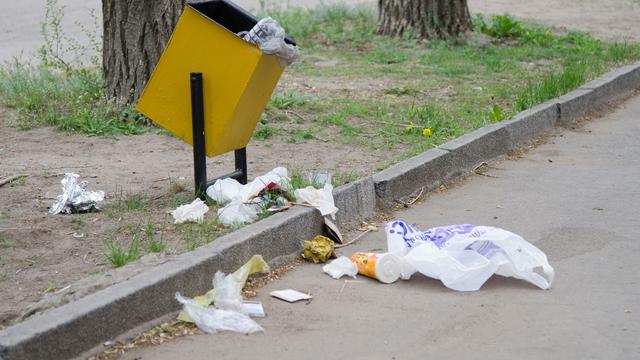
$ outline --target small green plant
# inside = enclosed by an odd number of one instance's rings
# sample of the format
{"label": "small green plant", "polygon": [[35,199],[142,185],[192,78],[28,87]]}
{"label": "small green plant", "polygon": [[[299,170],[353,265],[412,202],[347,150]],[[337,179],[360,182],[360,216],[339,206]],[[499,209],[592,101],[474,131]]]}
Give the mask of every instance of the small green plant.
{"label": "small green plant", "polygon": [[131,211],[144,210],[147,206],[145,198],[140,194],[125,194],[122,188],[120,187],[116,189],[116,207],[124,211]]}
{"label": "small green plant", "polygon": [[4,238],[1,234],[0,237],[0,248],[8,249],[11,248],[15,247],[16,244],[15,241],[11,240],[12,239]]}
{"label": "small green plant", "polygon": [[490,111],[488,113],[488,117],[491,122],[499,122],[505,119],[505,115],[502,109],[498,104],[494,104]]}
{"label": "small green plant", "polygon": [[388,88],[384,90],[384,93],[390,95],[415,95],[420,92],[416,89],[412,87],[408,86],[403,86],[405,87],[396,87]]}
{"label": "small green plant", "polygon": [[275,128],[270,126],[271,125],[265,125],[259,124],[256,129],[253,136],[258,139],[263,139],[261,140],[267,139],[271,137],[276,133]]}
{"label": "small green plant", "polygon": [[298,107],[305,105],[308,101],[308,97],[293,90],[286,90],[273,96],[272,97],[269,105],[277,109],[282,110]]}
{"label": "small green plant", "polygon": [[26,177],[21,177],[19,178],[14,180],[9,183],[9,186],[12,187],[17,187],[24,186],[27,184],[27,180]]}
{"label": "small green plant", "polygon": [[155,234],[154,224],[152,222],[148,222],[145,226],[144,230],[147,240],[149,243],[149,251],[153,253],[163,253],[166,248],[166,242],[163,237],[161,232],[160,235],[160,239],[156,239]]}
{"label": "small green plant", "polygon": [[132,240],[129,245],[126,249],[122,244],[112,241],[106,243],[107,253],[105,253],[105,259],[111,263],[114,268],[118,268],[128,263],[137,260],[142,256],[138,236],[134,233]]}
{"label": "small green plant", "polygon": [[491,18],[491,23],[487,24],[482,20],[478,23],[480,31],[488,35],[499,38],[514,38],[521,37],[525,31],[521,23],[511,16],[507,14],[503,15],[496,15]]}
{"label": "small green plant", "polygon": [[187,223],[176,225],[176,229],[181,235],[186,244],[186,251],[193,251],[198,247],[209,243],[219,237],[234,229],[226,228],[219,223],[217,219],[212,220],[206,220],[201,223]]}

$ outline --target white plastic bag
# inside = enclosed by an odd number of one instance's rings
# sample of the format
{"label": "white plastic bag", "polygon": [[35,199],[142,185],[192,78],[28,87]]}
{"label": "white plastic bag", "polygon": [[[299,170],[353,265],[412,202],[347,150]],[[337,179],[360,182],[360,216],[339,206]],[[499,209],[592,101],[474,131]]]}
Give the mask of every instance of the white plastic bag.
{"label": "white plastic bag", "polygon": [[225,275],[223,272],[219,271],[215,273],[213,280],[213,286],[216,291],[215,293],[214,300],[215,306],[220,309],[242,312],[243,307],[242,302],[241,290],[238,286],[233,274]]}
{"label": "white plastic bag", "polygon": [[335,213],[339,210],[335,206],[332,191],[333,187],[330,183],[326,183],[322,189],[317,189],[310,186],[303,189],[298,189],[293,192],[298,202],[308,204],[318,209],[323,216],[330,215],[335,220]]}
{"label": "white plastic bag", "polygon": [[439,279],[449,288],[460,291],[477,291],[493,274],[525,280],[545,290],[550,287],[554,277],[554,269],[550,266],[544,253],[518,235],[505,230],[493,227],[469,225],[456,225],[432,228],[422,232],[403,221],[393,221],[386,225],[388,250],[403,257],[402,279],[407,279],[417,271],[429,277]]}
{"label": "white plastic bag", "polygon": [[226,206],[218,210],[219,220],[226,226],[248,223],[255,221],[258,217],[258,213],[262,210],[259,202],[249,203],[272,182],[283,188],[288,188],[290,179],[289,180],[287,169],[283,167],[278,167],[265,174],[256,178],[244,186],[234,179],[229,178],[218,180],[206,190],[207,195],[214,200]]}
{"label": "white plastic bag", "polygon": [[275,54],[278,58],[282,66],[287,66],[292,64],[299,56],[299,51],[297,46],[287,44],[285,40],[286,34],[283,28],[279,26],[275,20],[269,17],[267,17],[260,20],[243,38],[246,41],[258,45],[265,54]]}
{"label": "white plastic bag", "polygon": [[207,188],[206,193],[212,199],[222,204],[225,204],[236,201],[247,202],[256,196],[266,187],[272,182],[283,188],[287,188],[290,180],[288,176],[287,168],[282,167],[278,167],[265,174],[256,178],[244,186],[234,179],[229,178],[218,180],[211,186]]}
{"label": "white plastic bag", "polygon": [[192,300],[181,296],[179,292],[175,296],[177,301],[184,305],[183,309],[202,331],[210,334],[225,330],[248,334],[265,330],[248,316],[242,313],[235,311],[211,308],[212,307],[203,307]]}
{"label": "white plastic bag", "polygon": [[260,210],[260,206],[256,204],[246,204],[239,201],[235,201],[218,210],[218,218],[220,222],[226,226],[239,225],[239,224],[250,223],[254,221],[258,218],[258,213]]}
{"label": "white plastic bag", "polygon": [[355,278],[358,271],[357,265],[348,258],[344,256],[342,256],[323,266],[323,271],[335,279],[339,279],[345,275]]}
{"label": "white plastic bag", "polygon": [[192,203],[180,206],[171,213],[174,219],[174,224],[180,224],[186,222],[195,222],[202,223],[204,219],[204,215],[209,211],[209,208],[201,199],[197,198]]}

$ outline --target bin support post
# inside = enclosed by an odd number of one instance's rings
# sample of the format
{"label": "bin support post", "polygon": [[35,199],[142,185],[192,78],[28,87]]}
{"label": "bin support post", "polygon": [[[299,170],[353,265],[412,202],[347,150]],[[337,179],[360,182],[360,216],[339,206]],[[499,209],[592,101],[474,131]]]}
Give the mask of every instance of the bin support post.
{"label": "bin support post", "polygon": [[203,85],[202,82],[202,73],[190,73],[191,97],[192,118],[193,140],[194,170],[195,195],[203,200],[205,199],[206,184],[207,180],[206,167],[205,142],[204,123]]}
{"label": "bin support post", "polygon": [[246,147],[241,149],[235,150],[234,154],[235,160],[235,170],[240,173],[240,176],[236,178],[241,184],[247,184],[248,179],[247,178],[247,162]]}
{"label": "bin support post", "polygon": [[248,175],[247,164],[246,147],[234,151],[235,163],[235,171],[207,182],[206,159],[205,149],[204,114],[203,79],[202,73],[190,73],[190,78],[192,121],[193,139],[194,171],[195,195],[204,201],[206,198],[206,189],[218,180],[225,178],[234,178],[242,184],[246,184]]}

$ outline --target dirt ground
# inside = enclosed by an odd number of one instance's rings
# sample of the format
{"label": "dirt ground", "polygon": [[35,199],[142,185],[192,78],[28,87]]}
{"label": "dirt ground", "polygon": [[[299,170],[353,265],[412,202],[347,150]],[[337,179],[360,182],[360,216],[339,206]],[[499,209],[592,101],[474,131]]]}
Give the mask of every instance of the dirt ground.
{"label": "dirt ground", "polygon": [[[113,271],[104,258],[104,243],[123,233],[124,225],[135,227],[148,219],[162,227],[172,225],[167,211],[172,210],[171,183],[179,183],[189,190],[192,186],[192,149],[177,139],[154,131],[140,136],[109,138],[67,135],[44,128],[21,131],[6,125],[13,115],[4,108],[0,113],[0,177],[23,173],[30,174],[25,180],[0,187],[0,299],[0,328],[18,320],[24,313],[42,309],[50,301],[54,304],[65,302],[132,275],[148,266],[164,261],[166,256],[148,255],[136,264]],[[590,31],[602,38],[640,40],[640,4],[631,0],[584,1],[574,0],[514,2],[503,0],[480,1],[470,0],[473,12],[500,13],[508,12],[520,17],[534,18],[553,25]],[[345,145],[329,145],[319,140],[311,140],[303,144],[253,140],[248,150],[250,176],[256,176],[278,166],[301,169],[326,169],[336,172],[354,172],[360,175],[368,174],[393,157],[391,152],[356,149]],[[60,180],[64,172],[76,172],[89,181],[91,189],[104,190],[107,194],[106,205],[113,204],[119,193],[132,194],[142,193],[151,203],[147,212],[130,212],[121,216],[112,212],[64,216],[47,215],[47,208],[60,191]],[[5,60],[36,47],[40,43],[38,24],[44,13],[44,0],[27,0],[19,2],[2,1],[0,7],[0,60]],[[67,23],[85,19],[88,9],[97,7],[98,1],[61,0],[69,9]],[[228,171],[233,165],[232,156],[223,156],[208,161],[210,178]],[[184,251],[184,245],[177,240],[168,243],[169,254]],[[239,1],[245,5],[254,5],[252,1]],[[32,307],[44,297],[44,302]]]}
{"label": "dirt ground", "polygon": [[[157,233],[174,229],[169,211],[175,207],[170,189],[172,183],[178,183],[186,189],[178,194],[183,198],[190,198],[192,189],[193,160],[191,147],[176,138],[151,132],[140,136],[120,137],[113,139],[80,135],[72,136],[45,128],[23,131],[10,127],[0,120],[0,177],[16,174],[30,174],[25,180],[0,187],[0,298],[4,299],[0,307],[0,325],[20,316],[24,310],[45,295],[64,295],[64,302],[109,284],[162,260],[152,255],[140,266],[126,266],[126,270],[109,271],[112,265],[104,259],[107,242],[138,233],[142,237],[144,223],[152,222]],[[333,173],[348,173],[358,177],[372,172],[379,163],[389,159],[393,154],[332,144],[330,148],[322,141],[312,139],[301,145],[270,140],[252,140],[247,152],[250,178],[262,174],[280,165],[292,169],[326,169]],[[66,215],[48,215],[47,209],[60,192],[60,182],[64,172],[75,172],[90,183],[89,189],[106,191],[105,211],[97,213]],[[113,204],[129,194],[141,194],[147,205],[145,211],[126,211],[122,214],[114,214]],[[222,156],[208,161],[209,178],[229,172],[233,167],[233,156]],[[185,251],[186,243],[175,233],[176,237],[167,239],[167,253],[173,254]],[[70,283],[91,275],[87,288],[66,288]],[[208,218],[215,218],[215,211],[209,211]],[[3,117],[12,116],[5,110]]]}

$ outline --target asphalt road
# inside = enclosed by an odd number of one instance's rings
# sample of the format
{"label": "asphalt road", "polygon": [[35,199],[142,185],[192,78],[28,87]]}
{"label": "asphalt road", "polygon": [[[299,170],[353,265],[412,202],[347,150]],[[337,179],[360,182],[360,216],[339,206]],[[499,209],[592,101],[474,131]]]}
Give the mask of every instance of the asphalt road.
{"label": "asphalt road", "polygon": [[[493,163],[487,176],[474,176],[447,191],[432,195],[424,202],[394,215],[425,228],[438,225],[470,223],[498,226],[520,234],[545,252],[557,274],[551,290],[543,291],[522,281],[493,276],[479,292],[461,293],[448,290],[438,281],[416,275],[410,280],[387,285],[360,276],[357,282],[331,279],[323,273],[319,265],[305,264],[259,291],[258,300],[263,302],[268,317],[258,320],[267,333],[247,336],[233,333],[193,336],[128,353],[125,359],[399,359],[439,358],[464,359],[634,359],[640,358],[640,218],[638,209],[640,191],[640,95],[601,118],[595,119],[575,129],[565,129],[519,159]],[[291,304],[269,297],[269,291],[287,288],[311,292],[314,301]],[[342,249],[345,256],[360,250],[380,251],[386,247],[383,232],[378,232],[364,238],[354,246]]]}

